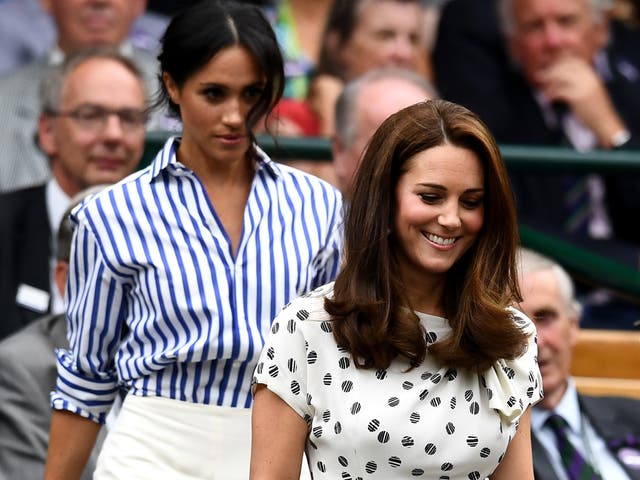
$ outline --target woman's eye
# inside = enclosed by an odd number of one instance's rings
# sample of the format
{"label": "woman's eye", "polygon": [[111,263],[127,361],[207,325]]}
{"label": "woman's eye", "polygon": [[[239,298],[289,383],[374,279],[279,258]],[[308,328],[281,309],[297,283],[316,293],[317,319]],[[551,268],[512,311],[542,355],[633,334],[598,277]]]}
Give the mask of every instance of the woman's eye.
{"label": "woman's eye", "polygon": [[462,202],[463,206],[468,209],[475,209],[481,206],[483,202],[483,198],[474,198],[472,199],[467,199]]}
{"label": "woman's eye", "polygon": [[262,95],[263,91],[263,87],[259,87],[255,86],[257,87],[250,87],[245,90],[244,94],[246,98],[250,100],[254,100],[258,98]]}
{"label": "woman's eye", "polygon": [[208,99],[213,100],[218,100],[222,98],[223,98],[224,94],[223,90],[221,88],[211,87],[213,88],[209,88],[205,89],[203,93]]}
{"label": "woman's eye", "polygon": [[432,194],[428,194],[422,193],[424,194],[419,194],[419,196],[423,202],[430,204],[436,203],[436,202],[440,200],[440,196],[438,195]]}

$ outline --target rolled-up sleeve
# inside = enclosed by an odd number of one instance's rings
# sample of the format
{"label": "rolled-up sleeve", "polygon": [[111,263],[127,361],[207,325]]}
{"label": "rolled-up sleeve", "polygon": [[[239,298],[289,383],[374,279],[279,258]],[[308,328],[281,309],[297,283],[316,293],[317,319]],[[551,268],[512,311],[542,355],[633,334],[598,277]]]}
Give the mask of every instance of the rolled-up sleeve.
{"label": "rolled-up sleeve", "polygon": [[52,408],[56,410],[66,410],[103,424],[118,392],[118,380],[114,360],[120,344],[124,322],[125,303],[124,298],[125,285],[109,268],[95,236],[87,224],[80,221],[76,227],[72,246],[67,287],[67,334],[70,349],[58,349],[56,353],[58,377],[55,390],[51,397]]}

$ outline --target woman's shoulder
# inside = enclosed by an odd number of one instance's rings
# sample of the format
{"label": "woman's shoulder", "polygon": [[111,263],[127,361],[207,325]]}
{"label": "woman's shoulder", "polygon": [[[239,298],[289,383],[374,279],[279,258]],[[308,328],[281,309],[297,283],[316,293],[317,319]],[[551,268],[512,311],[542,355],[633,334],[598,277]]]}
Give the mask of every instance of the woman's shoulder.
{"label": "woman's shoulder", "polygon": [[108,185],[103,189],[97,193],[89,196],[83,200],[83,202],[74,209],[75,218],[82,219],[89,215],[94,215],[98,214],[103,217],[110,217],[112,213],[119,211],[118,205],[121,205],[123,201],[129,204],[139,202],[140,196],[136,194],[130,194],[131,187],[139,182],[147,174],[146,169],[133,172],[133,173],[116,183]]}
{"label": "woman's shoulder", "polygon": [[531,319],[516,308],[508,307],[508,311],[513,321],[526,333],[528,338],[526,347],[520,356],[512,359],[499,359],[495,364],[482,374],[483,384],[490,394],[490,405],[510,421],[515,421],[526,410],[527,406],[537,402],[543,397],[542,380],[537,361],[537,339],[535,326]]}
{"label": "woman's shoulder", "polygon": [[116,183],[107,186],[99,193],[84,201],[81,208],[75,209],[78,214],[83,210],[90,215],[100,212],[101,216],[123,216],[128,212],[140,212],[143,203],[149,205],[148,200],[155,195],[154,191],[165,188],[163,181],[153,181],[166,166],[175,162],[175,152],[180,140],[178,137],[172,136],[167,139],[161,149],[149,165],[134,172]]}
{"label": "woman's shoulder", "polygon": [[304,344],[304,349],[322,349],[331,348],[333,341],[327,341],[327,336],[331,337],[332,329],[332,323],[331,318],[324,308],[324,299],[333,293],[333,284],[326,284],[293,300],[281,310],[272,323],[269,337],[266,341],[265,348],[271,348],[277,349],[284,346],[288,349],[297,348]]}
{"label": "woman's shoulder", "polygon": [[319,177],[295,167],[285,164],[277,162],[274,162],[274,166],[282,179],[287,182],[291,182],[297,184],[301,188],[308,188],[315,189],[320,188],[324,190],[329,191],[336,195],[339,195],[337,188],[329,182]]}
{"label": "woman's shoulder", "polygon": [[318,323],[330,321],[331,317],[325,309],[324,304],[325,298],[331,298],[333,295],[333,287],[334,283],[330,282],[304,294],[294,299],[282,309],[276,320],[287,317],[294,318],[299,322]]}

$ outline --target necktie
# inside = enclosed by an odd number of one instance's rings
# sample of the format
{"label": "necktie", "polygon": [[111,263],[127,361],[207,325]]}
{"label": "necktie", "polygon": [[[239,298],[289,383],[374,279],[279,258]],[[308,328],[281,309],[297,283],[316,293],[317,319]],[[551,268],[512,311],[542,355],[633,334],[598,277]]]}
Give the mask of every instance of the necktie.
{"label": "necktie", "polygon": [[[587,176],[579,174],[569,175],[564,179],[564,208],[565,216],[564,225],[567,232],[573,234],[584,236],[589,236],[589,225],[591,218],[591,201]],[[565,117],[569,112],[569,108],[565,103],[559,102],[551,102],[551,108],[555,117],[557,128],[563,132],[563,136],[566,143],[570,144],[564,132],[564,121]]]}
{"label": "necktie", "polygon": [[601,480],[601,477],[596,473],[594,469],[577,450],[569,440],[566,434],[567,423],[561,415],[553,414],[547,419],[546,423],[552,430],[556,438],[556,442],[561,456],[562,463],[571,480]]}
{"label": "necktie", "polygon": [[589,189],[588,180],[585,175],[568,176],[565,181],[565,189],[564,203],[566,217],[565,224],[565,228],[570,233],[585,236],[589,236],[589,225],[591,218],[591,201]]}

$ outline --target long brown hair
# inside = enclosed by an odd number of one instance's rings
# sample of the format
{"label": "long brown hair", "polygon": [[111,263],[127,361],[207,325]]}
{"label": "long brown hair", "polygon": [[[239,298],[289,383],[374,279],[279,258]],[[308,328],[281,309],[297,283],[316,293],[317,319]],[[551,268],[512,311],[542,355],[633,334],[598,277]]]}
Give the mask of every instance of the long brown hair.
{"label": "long brown hair", "polygon": [[452,336],[429,346],[428,353],[450,367],[485,370],[499,358],[516,358],[526,346],[526,337],[505,308],[520,299],[516,269],[516,255],[518,236],[514,203],[505,166],[493,136],[477,116],[464,107],[442,100],[432,100],[408,107],[389,117],[378,129],[371,140],[356,176],[353,195],[345,221],[345,263],[335,282],[333,299],[325,300],[325,307],[334,320],[333,333],[337,343],[351,352],[357,367],[385,369],[397,355],[403,355],[414,365],[421,363],[427,354],[425,332],[403,293],[393,236],[388,234],[392,229],[395,212],[395,191],[404,164],[417,153],[447,143],[473,151],[481,161],[484,172],[484,223],[476,242],[447,273],[443,303],[446,317],[452,328]]}

